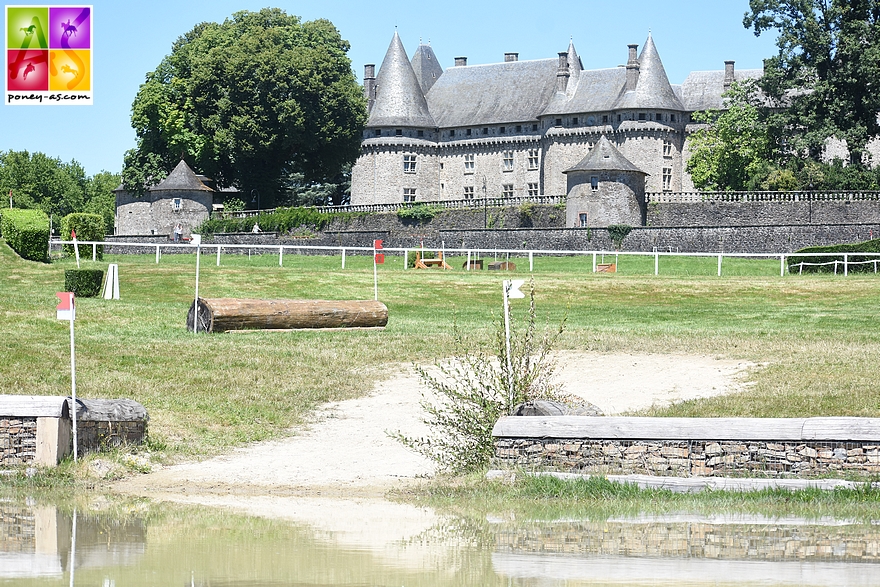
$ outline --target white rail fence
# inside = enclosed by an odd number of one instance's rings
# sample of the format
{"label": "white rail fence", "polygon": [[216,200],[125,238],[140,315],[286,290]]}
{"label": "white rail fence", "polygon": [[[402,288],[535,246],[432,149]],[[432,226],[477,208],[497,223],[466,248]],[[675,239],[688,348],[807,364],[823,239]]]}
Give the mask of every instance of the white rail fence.
{"label": "white rail fence", "polygon": [[[465,269],[470,272],[473,262],[483,256],[501,260],[528,258],[530,272],[534,271],[536,257],[582,256],[592,258],[592,272],[596,273],[607,257],[613,257],[616,264],[620,256],[633,256],[654,257],[654,275],[660,275],[660,259],[671,257],[717,258],[717,275],[721,278],[724,258],[780,259],[780,276],[784,276],[787,268],[792,273],[796,268],[801,275],[804,267],[834,265],[834,273],[838,275],[838,267],[842,268],[843,275],[847,276],[851,266],[871,264],[876,274],[880,253],[738,253],[682,252],[663,251],[641,252],[594,250],[505,249],[480,247],[458,248],[446,248],[444,244],[439,250],[444,258],[450,254],[466,257]],[[277,254],[279,266],[283,266],[285,253],[294,255],[306,253],[341,256],[341,269],[346,268],[346,257],[350,254],[370,254],[374,252],[373,247],[290,245],[219,244],[212,243],[197,245],[177,243],[169,244],[92,241],[76,241],[79,246],[92,246],[92,261],[97,261],[97,246],[155,250],[155,263],[160,263],[162,251],[175,250],[179,253],[196,252],[197,248],[201,254],[216,254],[216,265],[220,266],[223,252],[241,254],[246,250],[249,255]],[[383,248],[381,252],[387,254],[399,253],[402,257],[404,270],[408,268],[408,252],[413,251],[432,252],[437,251],[437,247],[411,247],[407,248]],[[785,261],[793,256],[800,258],[838,256],[842,259],[829,262],[811,263],[803,261],[787,266]],[[48,247],[50,251],[63,245],[74,245],[73,241],[53,240]],[[876,257],[868,261],[850,261],[851,257]]]}

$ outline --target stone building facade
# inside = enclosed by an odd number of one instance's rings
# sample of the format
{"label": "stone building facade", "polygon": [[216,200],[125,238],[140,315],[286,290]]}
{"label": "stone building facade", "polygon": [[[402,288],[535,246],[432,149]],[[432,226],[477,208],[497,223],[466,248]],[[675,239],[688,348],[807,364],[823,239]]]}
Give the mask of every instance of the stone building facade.
{"label": "stone building facade", "polygon": [[637,45],[630,45],[626,67],[585,70],[573,43],[555,58],[519,62],[517,53],[507,53],[502,63],[468,66],[466,58],[456,58],[454,67],[442,70],[430,45],[420,45],[410,61],[396,32],[377,75],[373,64],[365,66],[364,89],[370,110],[360,156],[352,170],[352,205],[567,194],[569,185],[566,173],[584,159],[603,137],[646,177],[643,189],[649,192],[680,192],[694,189],[684,168],[687,157],[686,138],[695,128],[690,121],[691,112],[723,107],[722,94],[734,81],[760,77],[762,70],[735,71],[733,61],[726,62],[723,71],[692,72],[682,85],[671,85],[651,35],[639,54]]}

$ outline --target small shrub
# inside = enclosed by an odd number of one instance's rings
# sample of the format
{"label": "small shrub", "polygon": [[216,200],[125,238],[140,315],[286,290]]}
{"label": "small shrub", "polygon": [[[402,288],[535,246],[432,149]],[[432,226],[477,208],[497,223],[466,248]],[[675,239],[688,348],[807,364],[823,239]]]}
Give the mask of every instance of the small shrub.
{"label": "small shrub", "polygon": [[[865,263],[863,264],[852,264],[848,266],[847,272],[874,272],[874,264],[863,262],[880,260],[880,256],[875,255],[869,256],[862,256],[852,253],[880,253],[880,238],[857,243],[810,247],[800,249],[795,253],[830,253],[826,256],[802,256],[795,254],[788,257],[789,272],[801,272],[800,263],[808,264],[831,263],[827,265],[806,265],[802,268],[803,273],[835,273],[834,261],[843,262],[843,253],[848,253],[848,263]],[[838,267],[839,272],[843,271],[842,267]]]}
{"label": "small shrub", "polygon": [[6,209],[0,212],[0,230],[8,245],[21,257],[28,260],[44,262],[48,260],[49,230],[49,218],[42,210]]}
{"label": "small shrub", "polygon": [[419,223],[425,223],[430,221],[440,212],[440,208],[423,204],[417,204],[417,205],[401,208],[397,210],[397,215],[401,220]]}
{"label": "small shrub", "polygon": [[534,286],[532,281],[530,291],[530,305],[524,329],[518,329],[511,315],[511,345],[509,367],[503,315],[496,329],[493,356],[483,352],[474,353],[454,322],[454,352],[451,360],[437,363],[438,377],[420,367],[416,367],[419,376],[436,397],[423,397],[420,404],[425,413],[423,420],[431,430],[430,436],[421,438],[408,437],[398,432],[390,435],[409,448],[432,460],[442,469],[458,473],[476,470],[488,464],[494,453],[492,430],[499,417],[511,414],[518,404],[539,399],[559,400],[559,387],[551,382],[556,366],[549,353],[564,328],[564,321],[555,333],[539,336],[536,325]]}
{"label": "small shrub", "polygon": [[[104,241],[104,220],[101,215],[84,213],[72,213],[64,217],[61,222],[61,235],[63,240],[70,240],[71,232],[75,230],[78,241]],[[78,245],[80,257],[91,256],[92,245]],[[63,255],[70,257],[75,255],[73,245],[63,245]],[[103,245],[97,245],[96,250],[96,260],[103,260]]]}
{"label": "small shrub", "polygon": [[239,198],[232,197],[227,199],[223,202],[223,212],[239,212],[244,210],[246,206],[245,202]]}
{"label": "small shrub", "polygon": [[520,223],[521,227],[531,227],[533,224],[533,216],[536,210],[536,205],[532,202],[523,202],[518,208]]}
{"label": "small shrub", "polygon": [[414,249],[408,250],[407,255],[407,268],[414,268],[415,266],[417,256],[420,252],[423,259],[424,257],[424,249]]}
{"label": "small shrub", "polygon": [[615,248],[620,249],[625,238],[632,230],[632,226],[624,224],[620,224],[616,225],[610,225],[606,227],[610,238]]}
{"label": "small shrub", "polygon": [[100,269],[67,269],[65,272],[65,291],[72,292],[78,297],[96,297],[100,292],[104,271]]}

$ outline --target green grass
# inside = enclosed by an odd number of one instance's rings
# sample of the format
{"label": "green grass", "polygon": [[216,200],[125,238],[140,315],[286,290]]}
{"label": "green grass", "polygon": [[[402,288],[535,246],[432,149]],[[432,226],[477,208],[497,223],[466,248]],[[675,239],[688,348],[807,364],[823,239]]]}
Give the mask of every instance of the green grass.
{"label": "green grass", "polygon": [[[517,272],[461,271],[463,258],[449,259],[455,272],[404,270],[402,257],[389,255],[380,270],[379,298],[389,307],[389,326],[383,331],[262,332],[195,335],[185,330],[185,317],[194,294],[194,256],[166,254],[157,265],[153,255],[108,256],[97,267],[118,262],[122,300],[79,299],[77,311],[77,384],[81,397],[135,399],[149,409],[152,446],[170,458],[211,454],[242,443],[270,438],[304,421],[319,403],[360,396],[401,364],[442,358],[450,353],[453,321],[472,337],[473,345],[489,346],[501,306],[501,279],[528,276],[528,259],[516,259]],[[567,315],[567,330],[560,342],[563,348],[603,352],[696,353],[768,364],[752,373],[749,390],[735,395],[687,402],[651,412],[656,415],[788,417],[824,415],[880,416],[880,335],[877,328],[880,276],[778,276],[779,260],[725,259],[725,277],[717,278],[717,259],[662,258],[660,276],[653,276],[653,257],[620,256],[618,274],[591,274],[592,257],[535,257],[535,279],[539,321],[551,328]],[[44,264],[22,261],[4,245],[0,247],[0,393],[63,395],[70,390],[68,324],[55,319],[56,292],[64,288],[64,269],[74,265],[71,259]],[[349,256],[342,271],[340,258],[286,254],[280,268],[277,255],[224,255],[218,268],[214,253],[202,256],[200,292],[203,297],[373,299],[373,274],[370,256]],[[527,307],[514,301],[513,311],[522,317]]]}

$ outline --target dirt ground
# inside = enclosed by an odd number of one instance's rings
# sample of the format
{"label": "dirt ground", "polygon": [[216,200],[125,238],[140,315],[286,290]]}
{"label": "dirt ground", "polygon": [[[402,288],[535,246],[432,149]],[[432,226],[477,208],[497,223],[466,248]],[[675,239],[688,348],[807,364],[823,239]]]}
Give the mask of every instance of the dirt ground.
{"label": "dirt ground", "polygon": [[[430,476],[435,471],[431,463],[387,436],[387,432],[401,431],[408,436],[423,436],[429,432],[420,419],[421,383],[410,366],[400,366],[398,374],[380,383],[368,396],[326,405],[317,413],[311,426],[286,438],[239,448],[230,453],[203,461],[170,466],[114,484],[116,491],[184,501],[194,501],[209,505],[222,495],[254,496],[379,497],[388,491]],[[745,362],[690,355],[648,355],[563,352],[556,355],[558,367],[557,378],[566,393],[579,396],[598,407],[607,415],[615,415],[652,406],[735,392],[742,389],[745,373],[756,365]]]}

